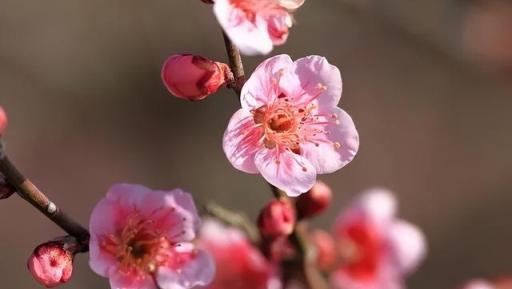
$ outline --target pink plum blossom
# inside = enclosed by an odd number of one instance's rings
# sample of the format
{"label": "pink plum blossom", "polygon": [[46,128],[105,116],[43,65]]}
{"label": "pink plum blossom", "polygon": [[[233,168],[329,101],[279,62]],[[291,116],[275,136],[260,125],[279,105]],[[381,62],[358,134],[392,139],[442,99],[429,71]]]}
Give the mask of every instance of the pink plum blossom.
{"label": "pink plum blossom", "polygon": [[2,136],[4,134],[7,127],[8,120],[7,115],[5,111],[1,105],[0,108],[0,136]]}
{"label": "pink plum blossom", "polygon": [[116,184],[110,188],[106,197],[96,205],[91,216],[90,225],[91,238],[90,243],[90,267],[98,274],[110,279],[111,289],[186,289],[206,285],[212,280],[214,273],[214,264],[209,254],[202,250],[198,250],[191,242],[195,237],[200,221],[191,195],[178,189],[170,191],[151,190],[140,185]]}
{"label": "pink plum blossom", "polygon": [[251,244],[243,233],[237,229],[224,226],[218,222],[213,220],[206,220],[202,226],[199,245],[212,254],[215,260],[217,267],[216,275],[213,282],[206,289],[281,289],[280,280],[276,276],[276,267],[265,258],[256,247]]}
{"label": "pink plum blossom", "polygon": [[284,43],[287,39],[291,27],[293,23],[292,12],[303,4],[305,0],[215,0],[214,7],[214,12],[220,24],[233,43],[239,48],[241,52],[248,55],[263,54],[268,54],[272,50],[274,45],[279,45]]}
{"label": "pink plum blossom", "polygon": [[259,65],[243,87],[241,94],[241,108],[232,117],[224,135],[223,146],[226,156],[235,168],[248,173],[260,173],[268,182],[284,191],[290,196],[297,196],[311,189],[315,183],[317,174],[333,173],[346,165],[354,158],[358,150],[359,142],[358,133],[350,116],[337,105],[341,97],[342,89],[342,82],[339,70],[324,58],[319,56],[309,56],[293,62],[288,55],[279,55],[268,59]]}
{"label": "pink plum blossom", "polygon": [[331,277],[334,288],[353,289],[397,289],[404,288],[403,281],[404,277],[413,271],[424,258],[426,251],[426,244],[424,236],[417,227],[396,217],[396,201],[391,193],[382,189],[374,189],[363,194],[344,212],[337,219],[334,228],[334,236],[337,241],[338,255],[341,260],[340,264]]}

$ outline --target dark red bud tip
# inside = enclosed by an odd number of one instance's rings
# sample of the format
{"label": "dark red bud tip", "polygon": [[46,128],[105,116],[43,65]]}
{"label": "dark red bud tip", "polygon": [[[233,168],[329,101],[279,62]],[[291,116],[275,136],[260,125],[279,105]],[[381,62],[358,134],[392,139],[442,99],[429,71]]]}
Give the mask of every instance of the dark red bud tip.
{"label": "dark red bud tip", "polygon": [[213,61],[200,56],[185,54],[171,55],[164,63],[162,68],[161,75],[164,84],[170,93],[177,97],[193,101],[201,100],[214,93],[228,81],[227,77],[230,73],[228,65],[223,63]]}
{"label": "dark red bud tip", "polygon": [[7,116],[5,110],[0,105],[0,136],[2,136],[4,134],[7,127]]}
{"label": "dark red bud tip", "polygon": [[328,207],[331,201],[332,197],[332,191],[329,186],[324,183],[318,180],[311,190],[307,193],[300,195],[297,200],[296,205],[298,214],[300,219],[305,218],[309,218],[317,215],[325,211]]}
{"label": "dark red bud tip", "polygon": [[15,188],[13,187],[8,183],[3,175],[0,175],[0,199],[4,199],[8,198],[15,193]]}
{"label": "dark red bud tip", "polygon": [[260,232],[263,237],[270,238],[276,238],[281,236],[285,236],[291,234],[295,226],[296,218],[294,209],[290,203],[286,200],[272,200],[260,213],[258,221],[258,225]]}
{"label": "dark red bud tip", "polygon": [[214,1],[212,0],[200,0],[203,2],[207,4],[214,4]]}
{"label": "dark red bud tip", "polygon": [[48,288],[52,288],[64,283],[68,282],[71,277],[73,269],[73,260],[74,254],[66,248],[66,243],[59,241],[52,241],[40,245],[35,249],[33,253],[29,258],[27,265],[29,270],[36,281]]}

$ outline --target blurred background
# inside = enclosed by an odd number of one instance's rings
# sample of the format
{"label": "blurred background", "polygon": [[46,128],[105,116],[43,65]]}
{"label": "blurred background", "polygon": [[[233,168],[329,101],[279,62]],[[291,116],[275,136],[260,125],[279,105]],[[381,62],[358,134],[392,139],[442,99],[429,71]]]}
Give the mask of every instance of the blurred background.
{"label": "blurred background", "polygon": [[[344,94],[340,105],[353,116],[361,138],[360,153],[350,165],[337,173],[323,177],[335,190],[335,201],[327,214],[314,222],[327,229],[340,209],[355,195],[369,187],[382,186],[395,190],[399,198],[402,216],[422,227],[428,236],[430,250],[428,258],[421,268],[408,282],[412,289],[453,288],[468,278],[512,273],[512,177],[512,5],[510,1],[400,0],[308,0],[296,15],[297,22],[286,45],[275,50],[272,54],[287,53],[294,58],[315,54],[323,55],[342,70]],[[198,0],[162,0],[146,1],[124,0],[66,0],[34,1],[0,0],[0,104],[7,110],[10,122],[6,139],[8,151],[13,161],[62,208],[86,225],[93,206],[114,182],[141,183],[153,188],[181,187],[193,193],[198,203],[213,200],[229,208],[244,211],[254,218],[271,195],[261,178],[236,171],[225,158],[221,146],[221,137],[229,119],[239,105],[232,91],[224,90],[200,103],[191,103],[171,97],[161,84],[159,72],[162,61],[170,54],[188,52],[227,62],[219,28],[209,7]],[[3,288],[40,288],[25,270],[26,259],[36,245],[64,233],[17,196],[0,202],[0,276]],[[73,280],[62,288],[109,288],[107,280],[95,275],[87,265],[87,254],[77,257]],[[246,58],[246,69],[249,73],[264,57]]]}

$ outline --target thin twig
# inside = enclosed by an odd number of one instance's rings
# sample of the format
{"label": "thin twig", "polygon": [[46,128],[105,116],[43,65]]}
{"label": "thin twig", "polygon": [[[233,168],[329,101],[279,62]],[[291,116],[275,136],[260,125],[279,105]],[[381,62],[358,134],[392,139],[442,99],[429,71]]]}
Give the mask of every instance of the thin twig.
{"label": "thin twig", "polygon": [[77,239],[83,247],[82,251],[88,251],[89,231],[67,215],[53,202],[43,193],[28,179],[19,171],[9,159],[5,153],[1,144],[0,145],[0,171],[4,176],[7,182],[15,188],[18,195],[31,204],[66,232]]}
{"label": "thin twig", "polygon": [[232,88],[239,97],[243,86],[245,82],[245,74],[241,57],[239,50],[232,42],[227,35],[223,31],[223,36],[227,54],[229,59],[229,65],[233,74],[234,79],[232,84],[230,84],[230,88]]}

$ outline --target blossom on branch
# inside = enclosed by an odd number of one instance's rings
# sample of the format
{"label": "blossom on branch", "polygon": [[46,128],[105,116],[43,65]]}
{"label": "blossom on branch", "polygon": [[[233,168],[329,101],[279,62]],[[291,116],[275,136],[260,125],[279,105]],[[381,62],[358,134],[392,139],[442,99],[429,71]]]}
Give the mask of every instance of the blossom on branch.
{"label": "blossom on branch", "polygon": [[91,216],[90,225],[91,238],[90,243],[90,266],[97,274],[109,278],[112,289],[122,288],[127,289],[185,289],[206,285],[212,280],[214,273],[214,264],[209,254],[202,250],[197,249],[191,242],[195,237],[200,221],[191,195],[178,189],[167,191],[151,190],[140,185],[118,184],[111,187],[106,197],[97,204]]}
{"label": "blossom on branch", "polygon": [[233,43],[239,48],[242,53],[247,55],[266,54],[270,53],[275,45],[283,44],[287,39],[291,27],[293,23],[292,12],[303,4],[305,0],[215,0],[214,7],[215,14],[220,24]]}
{"label": "blossom on branch", "polygon": [[255,246],[253,246],[242,232],[234,228],[229,228],[213,220],[206,220],[202,226],[199,242],[200,246],[212,254],[216,264],[217,270],[214,280],[206,289],[281,289],[281,284],[276,274],[277,270],[276,266],[268,261]]}
{"label": "blossom on branch", "polygon": [[405,221],[396,218],[396,200],[390,192],[382,189],[374,189],[363,194],[345,211],[338,218],[334,226],[334,232],[340,264],[331,277],[334,288],[353,289],[398,289],[403,288],[403,280],[405,276],[413,271],[424,258],[426,251],[426,243],[423,233],[415,226]]}
{"label": "blossom on branch", "polygon": [[259,65],[243,87],[241,94],[241,102],[242,108],[233,115],[224,134],[223,143],[224,153],[235,168],[248,173],[259,173],[271,184],[284,191],[290,196],[297,196],[311,189],[315,183],[317,174],[333,173],[346,165],[356,156],[359,145],[358,133],[350,116],[337,105],[341,97],[342,89],[342,82],[339,70],[324,58],[319,56],[309,56],[293,62],[288,55],[280,55],[268,59]]}

